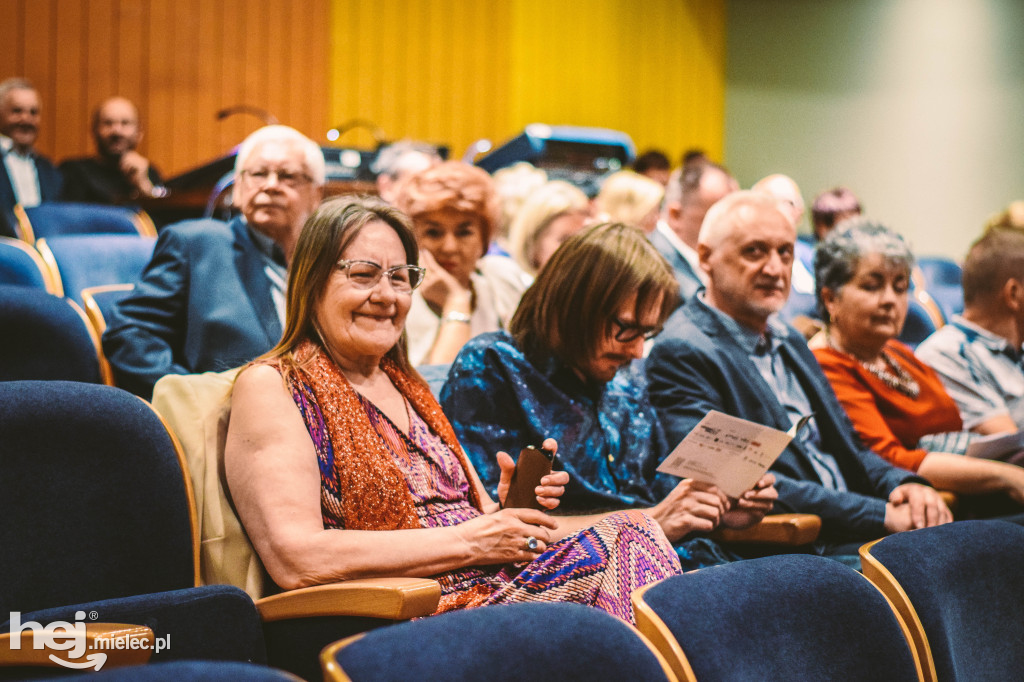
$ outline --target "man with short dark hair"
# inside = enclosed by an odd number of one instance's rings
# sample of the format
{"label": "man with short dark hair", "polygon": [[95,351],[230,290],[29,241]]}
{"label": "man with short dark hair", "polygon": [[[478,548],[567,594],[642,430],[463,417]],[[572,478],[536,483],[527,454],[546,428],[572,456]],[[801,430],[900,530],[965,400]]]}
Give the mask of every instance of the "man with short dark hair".
{"label": "man with short dark hair", "polygon": [[92,117],[92,131],[97,150],[97,156],[66,160],[59,166],[64,178],[62,200],[113,205],[131,204],[141,198],[160,196],[163,192],[160,174],[145,157],[138,153],[137,148],[143,134],[137,109],[133,103],[122,97],[112,97],[97,107]]}
{"label": "man with short dark hair", "polygon": [[1011,227],[996,227],[990,229],[971,246],[963,267],[964,311],[924,341],[916,350],[916,355],[938,373],[947,391],[958,405],[965,428],[985,434],[1016,431],[1024,427],[1024,372],[1022,350],[1024,339],[1024,230]]}
{"label": "man with short dark hair", "polygon": [[571,474],[560,505],[563,510],[580,513],[644,507],[678,546],[685,569],[729,559],[726,552],[709,541],[679,542],[692,531],[709,531],[719,524],[740,528],[760,520],[776,495],[768,476],[737,500],[728,501],[716,487],[655,472],[671,449],[646,398],[644,377],[632,361],[642,358],[645,340],[657,332],[675,304],[676,286],[669,268],[640,232],[624,224],[604,224],[588,228],[566,241],[543,267],[532,287],[525,294],[508,331],[480,335],[465,345],[454,363],[441,393],[441,405],[486,487],[493,491],[501,474],[493,456],[496,451],[514,452],[552,436],[559,444],[554,466]]}
{"label": "man with short dark hair", "polygon": [[690,299],[705,283],[705,276],[699,267],[696,249],[701,224],[709,208],[720,199],[730,193],[739,189],[738,183],[725,168],[703,158],[697,158],[683,166],[679,172],[674,174],[667,186],[660,219],[655,229],[649,236],[650,241],[672,267],[680,287],[680,305]]}
{"label": "man with short dark hair", "polygon": [[770,470],[776,474],[781,510],[818,514],[824,523],[816,550],[856,565],[858,544],[888,533],[939,524],[952,520],[947,506],[925,480],[893,466],[860,445],[845,414],[802,336],[779,322],[777,315],[789,296],[796,229],[773,197],[749,191],[730,195],[710,209],[701,228],[698,245],[701,269],[708,275],[707,289],[675,312],[654,345],[647,362],[650,397],[670,442],[682,440],[711,409],[785,431],[805,415],[814,415]]}
{"label": "man with short dark hair", "polygon": [[246,363],[273,347],[281,336],[284,317],[287,268],[301,228],[320,202],[325,176],[325,162],[319,146],[294,129],[275,125],[256,130],[240,146],[235,165],[234,203],[242,213],[228,223],[207,219],[186,221],[162,228],[152,257],[133,293],[115,307],[102,342],[118,385],[148,399],[158,378],[170,373],[183,374],[225,370]]}
{"label": "man with short dark hair", "polygon": [[61,175],[48,159],[34,150],[39,131],[40,103],[38,93],[27,79],[11,78],[0,83],[0,152],[4,158],[0,168],[0,235],[18,237],[17,222],[12,209],[17,204],[26,207],[33,207],[45,201],[56,201],[60,196],[62,181]]}

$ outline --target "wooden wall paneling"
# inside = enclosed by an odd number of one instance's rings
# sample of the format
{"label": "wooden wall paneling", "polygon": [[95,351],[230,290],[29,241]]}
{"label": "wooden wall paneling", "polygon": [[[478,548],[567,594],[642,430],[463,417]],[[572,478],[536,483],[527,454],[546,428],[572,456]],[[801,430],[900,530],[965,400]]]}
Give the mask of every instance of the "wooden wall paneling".
{"label": "wooden wall paneling", "polygon": [[26,3],[22,29],[24,36],[37,36],[38,40],[25,38],[23,70],[19,75],[26,77],[32,81],[39,93],[41,101],[41,115],[39,136],[37,147],[41,152],[49,156],[54,157],[58,107],[56,96],[54,52],[54,44],[50,38],[53,34],[56,11],[56,0],[34,0]]}
{"label": "wooden wall paneling", "polygon": [[[218,110],[242,104],[255,104],[246,100],[245,80],[246,47],[244,37],[246,29],[247,16],[246,7],[248,3],[244,0],[224,0],[220,5],[222,9],[221,37],[223,54],[221,69],[222,76]],[[256,129],[259,124],[250,116],[243,114],[238,114],[222,120],[214,120],[212,124],[218,132],[219,148],[225,151],[240,143],[248,133]]]}
{"label": "wooden wall paneling", "polygon": [[219,3],[199,2],[195,10],[196,30],[190,41],[195,45],[198,56],[196,63],[196,89],[194,96],[195,128],[195,151],[192,159],[187,165],[196,165],[220,155],[224,151],[219,136],[219,125],[215,117],[219,109],[222,85],[222,67],[224,56],[222,17]]}
{"label": "wooden wall paneling", "polygon": [[[286,117],[286,112],[275,111],[272,103],[268,100],[269,84],[267,80],[268,67],[271,57],[267,48],[270,29],[265,19],[268,5],[267,0],[250,0],[245,17],[245,32],[243,36],[245,47],[244,80],[243,102],[266,110],[279,118]],[[251,130],[257,129],[261,125],[253,118]]]}
{"label": "wooden wall paneling", "polygon": [[[96,106],[109,97],[122,94],[132,100],[138,108],[144,104],[136,98],[120,92],[117,86],[117,60],[119,36],[117,22],[119,3],[115,0],[89,0],[85,6],[86,15],[79,38],[84,52],[87,118],[79,127],[85,127],[87,140],[83,154],[94,154],[95,148],[91,134],[91,115]],[[139,150],[145,155],[148,141],[144,135]],[[147,128],[149,122],[141,118],[141,109],[140,118],[144,132]]]}
{"label": "wooden wall paneling", "polygon": [[[297,121],[302,121],[304,128],[308,128],[307,133],[316,141],[323,142],[327,126],[320,125],[321,129],[315,129],[317,117],[312,105],[314,100],[326,103],[329,95],[327,78],[317,83],[313,75],[317,69],[305,53],[310,41],[313,37],[311,29],[315,15],[312,3],[289,3],[287,22],[288,32],[284,47],[289,67],[280,89],[283,99],[283,109],[291,112]],[[322,63],[318,69],[323,74],[327,64]],[[330,29],[323,29],[325,33]]]}
{"label": "wooden wall paneling", "polygon": [[[150,99],[150,65],[147,56],[151,48],[149,16],[150,0],[115,0],[114,5],[115,10],[116,52],[114,56],[114,82],[111,94],[118,94],[132,100],[137,106],[146,133],[143,142],[143,153],[147,154],[165,174],[173,167],[173,160],[169,152],[172,147],[171,119]],[[107,93],[94,93],[94,99],[103,98]]]}
{"label": "wooden wall paneling", "polygon": [[54,36],[53,47],[55,96],[49,103],[50,118],[57,123],[52,140],[55,149],[61,151],[61,157],[88,154],[87,135],[83,136],[83,129],[88,130],[88,105],[86,60],[88,44],[82,29],[86,24],[83,0],[66,0],[61,2],[55,15],[56,30]]}
{"label": "wooden wall paneling", "polygon": [[22,75],[24,68],[24,51],[25,33],[21,28],[25,22],[25,5],[28,0],[2,0],[3,15],[5,19],[0,25],[0,80],[16,76]]}
{"label": "wooden wall paneling", "polygon": [[[410,87],[415,74],[402,68],[404,53],[409,49],[408,44],[415,29],[409,25],[404,11],[410,3],[398,0],[382,0],[374,11],[380,13],[376,18],[382,26],[386,26],[391,38],[391,49],[374,41],[369,41],[366,55],[375,66],[376,78],[367,79],[366,86],[372,93],[372,120],[383,126],[382,121],[388,121],[384,127],[388,136],[395,139],[405,137],[410,127],[409,117],[416,107]],[[361,142],[372,143],[363,132]],[[364,21],[370,19],[368,11]]]}
{"label": "wooden wall paneling", "polygon": [[[265,9],[265,22],[267,29],[265,48],[267,56],[264,78],[266,87],[264,96],[269,109],[274,112],[282,123],[300,130],[304,128],[304,117],[301,112],[290,110],[286,105],[288,100],[286,91],[288,78],[287,74],[291,66],[287,50],[287,45],[290,23],[288,19],[287,4],[278,0],[269,0]],[[298,81],[303,77],[298,73],[294,73],[293,78]]]}
{"label": "wooden wall paneling", "polygon": [[148,97],[151,119],[161,127],[159,137],[153,136],[154,145],[159,144],[159,154],[156,147],[153,151],[155,158],[166,159],[163,163],[170,168],[180,168],[186,163],[182,149],[185,144],[184,136],[191,134],[183,125],[184,115],[177,105],[175,94],[183,80],[179,71],[184,55],[176,54],[177,49],[185,49],[178,45],[179,32],[174,19],[174,5],[166,0],[152,0],[149,7],[148,25],[149,45],[139,45],[143,73],[148,74]]}
{"label": "wooden wall paneling", "polygon": [[307,122],[304,129],[315,140],[324,141],[326,131],[334,122],[328,120],[328,109],[331,92],[331,85],[328,78],[328,64],[330,57],[331,36],[330,31],[330,0],[317,0],[308,4],[308,8],[311,12],[306,23],[299,27],[299,32],[293,31],[293,41],[306,47],[304,52],[292,65],[293,72],[301,75],[296,87],[302,95],[302,107],[298,110],[307,112]]}
{"label": "wooden wall paneling", "polygon": [[197,132],[201,126],[210,126],[211,115],[199,109],[199,93],[208,85],[200,81],[199,62],[207,58],[198,39],[202,29],[199,20],[199,6],[202,0],[172,0],[168,11],[174,32],[173,55],[168,54],[167,58],[174,66],[171,73],[170,101],[175,113],[174,146],[176,167],[186,167],[200,159],[199,138]]}

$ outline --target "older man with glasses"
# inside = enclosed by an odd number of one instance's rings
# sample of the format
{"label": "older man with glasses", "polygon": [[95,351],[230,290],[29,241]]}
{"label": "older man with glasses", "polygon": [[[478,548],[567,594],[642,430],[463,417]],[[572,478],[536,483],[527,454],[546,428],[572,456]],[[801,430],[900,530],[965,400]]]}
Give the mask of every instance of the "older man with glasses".
{"label": "older man with glasses", "polygon": [[684,570],[732,560],[737,557],[705,538],[695,538],[692,533],[712,530],[720,524],[739,528],[759,521],[771,507],[775,492],[770,474],[738,500],[727,498],[717,487],[658,473],[654,470],[671,449],[647,399],[644,376],[633,361],[642,358],[646,341],[656,335],[676,303],[679,288],[670,267],[637,228],[615,223],[590,227],[566,241],[542,268],[534,284],[525,293],[507,331],[480,335],[465,345],[453,365],[441,393],[441,405],[485,486],[494,491],[501,473],[493,454],[501,450],[515,454],[528,445],[538,446],[549,436],[559,443],[554,466],[571,474],[559,508],[573,514],[632,508],[647,509],[676,547]]}
{"label": "older man with glasses", "polygon": [[209,219],[193,220],[168,226],[160,232],[153,256],[134,292],[114,309],[102,344],[118,385],[148,399],[157,380],[164,375],[219,371],[243,364],[272,348],[281,336],[284,317],[286,270],[303,224],[320,203],[325,177],[325,161],[318,145],[290,127],[274,125],[253,132],[240,146],[235,165],[234,204],[242,214],[227,223]]}

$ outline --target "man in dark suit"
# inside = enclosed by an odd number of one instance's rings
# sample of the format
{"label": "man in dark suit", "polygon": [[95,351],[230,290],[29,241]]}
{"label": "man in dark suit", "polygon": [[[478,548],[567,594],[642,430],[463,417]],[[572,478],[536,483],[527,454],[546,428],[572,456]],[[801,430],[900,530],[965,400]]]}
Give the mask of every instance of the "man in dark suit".
{"label": "man in dark suit", "polygon": [[649,236],[650,241],[672,267],[680,287],[680,304],[690,299],[704,284],[704,274],[699,268],[697,254],[697,239],[703,219],[710,207],[720,199],[739,188],[736,180],[722,167],[702,156],[685,164],[679,172],[673,174],[668,183],[661,217],[655,229]]}
{"label": "man in dark suit", "polygon": [[799,332],[780,323],[776,315],[789,296],[795,229],[772,197],[752,192],[737,192],[723,199],[707,213],[697,242],[701,269],[708,275],[708,287],[675,312],[654,345],[647,363],[650,397],[671,443],[679,441],[712,409],[785,431],[802,415],[815,415],[772,467],[779,495],[777,506],[781,511],[815,513],[823,518],[823,530],[817,549],[826,554],[855,556],[858,543],[889,533],[939,524],[952,520],[948,508],[925,480],[891,465],[859,444],[841,406]]}
{"label": "man in dark suit", "polygon": [[303,223],[320,202],[325,176],[325,162],[319,146],[295,130],[284,126],[268,126],[251,134],[240,146],[235,165],[234,202],[242,214],[228,223],[208,219],[188,221],[168,226],[160,232],[154,254],[134,292],[114,309],[102,343],[118,385],[148,399],[158,378],[171,373],[183,374],[223,370],[246,363],[274,346],[282,334],[287,266]]}
{"label": "man in dark suit", "polygon": [[59,168],[64,177],[62,200],[111,205],[133,204],[140,198],[161,196],[165,193],[159,171],[136,149],[143,136],[137,108],[132,102],[122,97],[112,97],[103,102],[93,113],[92,130],[97,152],[95,156],[64,160]]}
{"label": "man in dark suit", "polygon": [[0,83],[0,151],[4,159],[0,166],[0,236],[18,237],[17,223],[13,210],[16,203],[26,207],[33,207],[45,201],[59,200],[63,178],[50,161],[35,151],[34,146],[38,136],[40,109],[39,95],[28,80],[13,77]]}

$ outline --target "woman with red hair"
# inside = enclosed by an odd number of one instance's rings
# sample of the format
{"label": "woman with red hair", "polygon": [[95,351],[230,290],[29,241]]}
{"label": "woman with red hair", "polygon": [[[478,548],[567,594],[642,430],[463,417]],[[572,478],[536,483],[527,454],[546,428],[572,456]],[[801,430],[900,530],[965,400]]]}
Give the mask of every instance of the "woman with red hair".
{"label": "woman with red hair", "polygon": [[479,334],[505,329],[528,283],[513,260],[499,256],[485,256],[498,219],[499,203],[493,180],[484,170],[462,162],[449,161],[412,176],[400,186],[395,200],[396,206],[412,219],[417,242],[422,251],[421,262],[428,270],[423,285],[415,291],[406,324],[410,361],[415,365],[450,363],[468,340]]}

